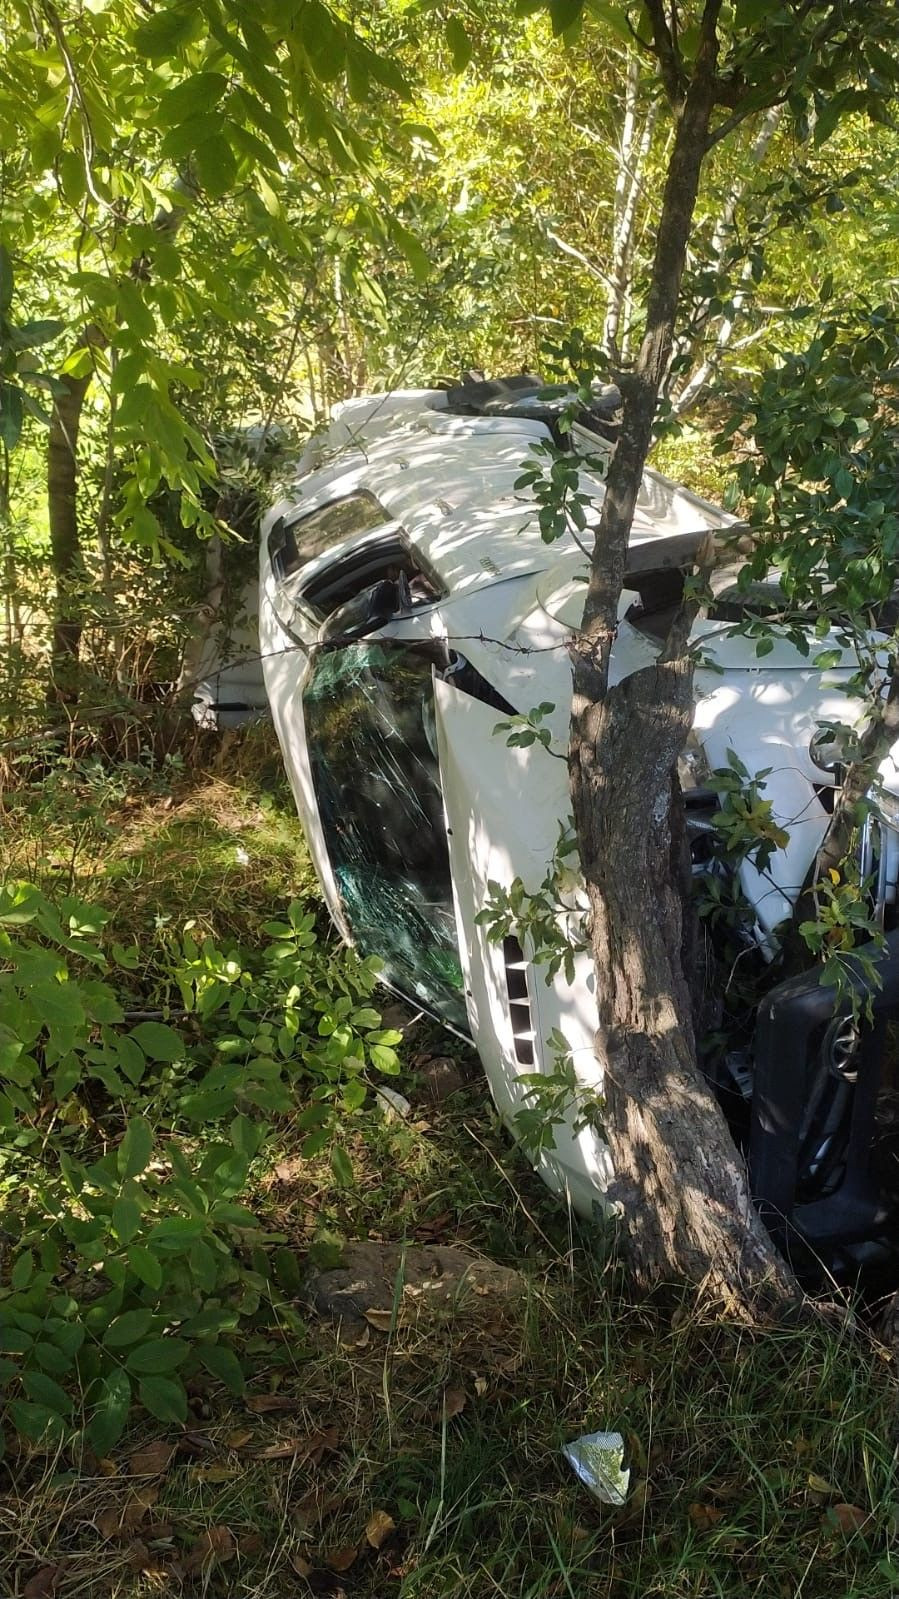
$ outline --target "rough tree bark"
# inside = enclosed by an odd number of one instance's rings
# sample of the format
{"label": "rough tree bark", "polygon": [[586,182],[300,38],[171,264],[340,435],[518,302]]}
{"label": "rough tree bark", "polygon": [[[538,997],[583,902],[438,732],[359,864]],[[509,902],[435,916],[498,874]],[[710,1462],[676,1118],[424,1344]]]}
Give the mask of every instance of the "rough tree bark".
{"label": "rough tree bark", "polygon": [[[682,610],[658,663],[610,687],[609,670],[630,531],[662,380],[669,360],[686,250],[716,99],[720,0],[706,0],[696,58],[683,94],[669,70],[671,98],[677,102],[676,133],[664,194],[643,339],[635,371],[625,379],[621,434],[609,466],[592,559],[582,628],[572,644],[573,692],[569,765],[574,813],[590,908],[591,939],[599,1000],[597,1053],[604,1070],[604,1125],[617,1177],[613,1193],[626,1217],[630,1260],[637,1279],[645,1283],[688,1276],[694,1281],[709,1280],[732,1297],[784,1305],[797,1299],[799,1291],[752,1208],[745,1169],[696,1057],[689,988],[682,956],[682,898],[671,838],[672,771],[692,721],[692,667],[686,650],[689,616]],[[660,3],[656,33],[664,46],[671,43]]]}
{"label": "rough tree bark", "polygon": [[[81,548],[77,508],[78,466],[77,445],[84,402],[93,374],[92,366],[83,376],[63,376],[52,410],[47,453],[47,491],[52,565],[56,586],[50,681],[48,698],[58,703],[72,702],[77,698],[79,653],[82,628],[80,606],[77,597],[81,565]],[[108,341],[98,326],[86,328],[79,341],[79,348],[104,348]]]}

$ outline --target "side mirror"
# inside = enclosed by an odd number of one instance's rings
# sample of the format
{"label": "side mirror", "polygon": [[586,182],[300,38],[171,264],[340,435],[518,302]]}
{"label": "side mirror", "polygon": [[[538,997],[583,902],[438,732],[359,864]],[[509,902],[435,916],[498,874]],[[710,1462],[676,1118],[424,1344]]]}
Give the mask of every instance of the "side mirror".
{"label": "side mirror", "polygon": [[403,584],[393,579],[382,579],[334,610],[321,625],[318,636],[319,643],[336,645],[350,642],[376,631],[404,608]]}

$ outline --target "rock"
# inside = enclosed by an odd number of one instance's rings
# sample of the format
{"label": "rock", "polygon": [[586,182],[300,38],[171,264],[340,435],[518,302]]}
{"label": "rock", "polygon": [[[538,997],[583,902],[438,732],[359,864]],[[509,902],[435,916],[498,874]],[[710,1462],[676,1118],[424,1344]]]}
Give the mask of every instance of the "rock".
{"label": "rock", "polygon": [[423,1012],[410,1010],[408,1006],[398,1002],[392,1002],[384,1007],[381,1012],[381,1026],[383,1030],[394,1029],[406,1034],[410,1033],[422,1019]]}
{"label": "rock", "polygon": [[321,1314],[361,1324],[369,1311],[389,1313],[393,1308],[398,1273],[402,1270],[402,1313],[406,1322],[425,1312],[444,1312],[487,1299],[506,1302],[524,1293],[524,1280],[520,1273],[462,1248],[440,1245],[401,1246],[393,1243],[358,1242],[345,1245],[341,1267],[315,1273],[307,1281],[307,1293],[315,1309]]}
{"label": "rock", "polygon": [[433,1103],[438,1104],[444,1101],[467,1086],[467,1079],[458,1062],[451,1057],[434,1056],[427,1061],[419,1069],[419,1076],[424,1096]]}

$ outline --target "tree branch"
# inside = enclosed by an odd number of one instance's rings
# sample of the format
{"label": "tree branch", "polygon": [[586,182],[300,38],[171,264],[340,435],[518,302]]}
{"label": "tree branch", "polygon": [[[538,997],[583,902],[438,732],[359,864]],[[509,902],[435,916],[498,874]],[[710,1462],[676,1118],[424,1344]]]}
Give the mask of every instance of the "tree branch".
{"label": "tree branch", "polygon": [[[658,62],[660,74],[665,91],[672,107],[677,108],[681,105],[685,92],[682,60],[674,37],[665,15],[663,0],[643,0],[644,8],[651,26],[653,37],[653,50]],[[716,15],[720,5],[720,0],[711,0],[716,6]]]}

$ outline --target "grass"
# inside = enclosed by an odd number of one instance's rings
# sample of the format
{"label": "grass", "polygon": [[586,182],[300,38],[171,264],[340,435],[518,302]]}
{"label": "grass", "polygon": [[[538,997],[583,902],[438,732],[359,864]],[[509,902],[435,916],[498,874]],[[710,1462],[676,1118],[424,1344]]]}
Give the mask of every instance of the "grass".
{"label": "grass", "polygon": [[[402,1088],[414,1102],[408,1121],[364,1112],[350,1137],[356,1186],[336,1190],[322,1161],[302,1161],[289,1123],[255,1205],[301,1259],[354,1237],[467,1244],[522,1272],[525,1299],[506,1306],[485,1298],[457,1315],[415,1319],[341,1343],[330,1324],[308,1314],[305,1335],[246,1347],[251,1379],[245,1401],[198,1390],[188,1431],[138,1424],[109,1461],[21,1456],[0,1484],[0,1592],[12,1595],[131,1599],[185,1591],[251,1599],[322,1594],[368,1599],[883,1599],[899,1586],[899,1500],[895,1480],[897,1413],[892,1369],[882,1350],[840,1326],[769,1331],[729,1323],[713,1305],[682,1298],[637,1302],[627,1293],[609,1237],[573,1222],[543,1189],[498,1127],[472,1057],[468,1088],[435,1109],[418,1092],[413,1057],[447,1049],[447,1039],[421,1025],[413,1034]],[[6,868],[21,875],[24,865],[115,907],[115,935],[176,925],[189,917],[220,937],[247,937],[289,897],[312,886],[299,829],[273,768],[258,752],[228,775],[186,777],[113,795],[97,829],[73,848],[77,806],[25,809],[5,835]],[[559,1453],[565,1440],[602,1427],[624,1433],[632,1490],[623,1511],[600,1506],[577,1481]],[[133,1474],[132,1451],[164,1441],[173,1447],[150,1477]]]}

